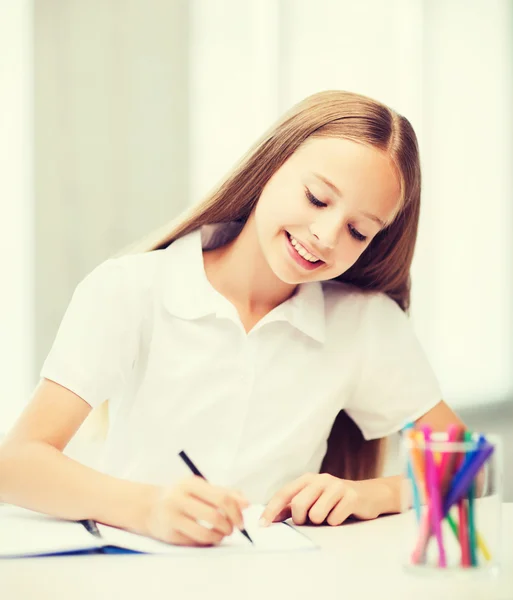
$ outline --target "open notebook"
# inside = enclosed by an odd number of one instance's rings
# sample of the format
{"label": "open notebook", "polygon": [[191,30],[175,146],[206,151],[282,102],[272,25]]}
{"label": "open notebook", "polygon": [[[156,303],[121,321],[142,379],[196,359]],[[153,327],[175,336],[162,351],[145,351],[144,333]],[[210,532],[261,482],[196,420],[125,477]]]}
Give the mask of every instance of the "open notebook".
{"label": "open notebook", "polygon": [[62,520],[10,505],[2,505],[0,509],[0,558],[14,558],[97,552],[130,552],[156,554],[189,555],[200,553],[255,552],[284,552],[315,549],[313,542],[297,529],[285,523],[275,523],[266,528],[258,527],[258,520],[264,507],[259,505],[253,505],[244,511],[245,527],[255,544],[251,544],[238,530],[223,540],[220,545],[206,548],[198,548],[175,546],[109,526],[97,524],[101,537],[92,534],[79,522]]}

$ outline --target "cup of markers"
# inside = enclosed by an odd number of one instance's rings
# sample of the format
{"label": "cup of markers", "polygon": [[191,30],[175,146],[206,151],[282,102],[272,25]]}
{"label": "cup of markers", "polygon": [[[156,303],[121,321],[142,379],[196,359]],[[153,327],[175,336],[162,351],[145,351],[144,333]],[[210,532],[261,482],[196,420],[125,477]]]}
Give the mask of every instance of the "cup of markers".
{"label": "cup of markers", "polygon": [[402,431],[402,454],[405,476],[402,500],[403,512],[410,512],[412,518],[407,531],[405,566],[409,571],[448,573],[460,572],[497,574],[499,564],[502,494],[502,471],[501,442],[497,436],[465,431],[457,425],[451,425],[446,432],[432,432],[429,427],[416,428],[410,425]]}

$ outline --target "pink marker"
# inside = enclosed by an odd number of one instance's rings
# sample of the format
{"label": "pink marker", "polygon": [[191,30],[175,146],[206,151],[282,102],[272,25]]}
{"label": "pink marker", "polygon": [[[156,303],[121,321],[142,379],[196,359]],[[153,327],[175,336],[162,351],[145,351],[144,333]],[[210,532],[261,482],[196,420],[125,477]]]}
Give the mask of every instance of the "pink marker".
{"label": "pink marker", "polygon": [[[448,483],[450,479],[451,473],[447,473],[446,477],[446,472],[451,455],[450,449],[445,452],[442,452],[442,455],[438,470],[439,482],[441,490],[441,495],[443,496],[448,486]],[[451,443],[457,441],[457,438],[459,429],[457,425],[451,424],[448,428],[447,439],[447,443]],[[444,477],[446,481],[444,486]]]}
{"label": "pink marker", "polygon": [[442,521],[442,515],[441,498],[438,471],[434,458],[433,453],[429,446],[431,439],[431,428],[424,425],[423,430],[426,445],[425,452],[425,465],[427,485],[429,490],[431,525],[434,531],[437,540],[439,551],[439,567],[446,567],[446,556],[443,542],[442,529],[441,525]]}

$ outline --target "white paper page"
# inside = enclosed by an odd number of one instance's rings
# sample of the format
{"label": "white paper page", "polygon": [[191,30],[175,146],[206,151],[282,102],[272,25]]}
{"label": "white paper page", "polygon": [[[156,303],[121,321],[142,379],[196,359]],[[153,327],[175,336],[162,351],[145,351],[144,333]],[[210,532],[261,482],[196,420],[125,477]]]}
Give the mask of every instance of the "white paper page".
{"label": "white paper page", "polygon": [[81,550],[88,550],[98,547],[96,538],[89,533],[82,524],[76,522],[56,519],[46,515],[17,507],[6,505],[0,507],[0,557],[31,556]]}
{"label": "white paper page", "polygon": [[274,523],[264,528],[259,526],[258,521],[265,507],[258,505],[253,505],[244,511],[245,528],[255,544],[250,543],[242,533],[236,531],[216,546],[204,548],[175,546],[105,525],[97,524],[105,544],[153,554],[178,554],[185,555],[197,553],[250,552],[285,552],[316,549],[316,547],[310,539],[295,529],[284,523]]}

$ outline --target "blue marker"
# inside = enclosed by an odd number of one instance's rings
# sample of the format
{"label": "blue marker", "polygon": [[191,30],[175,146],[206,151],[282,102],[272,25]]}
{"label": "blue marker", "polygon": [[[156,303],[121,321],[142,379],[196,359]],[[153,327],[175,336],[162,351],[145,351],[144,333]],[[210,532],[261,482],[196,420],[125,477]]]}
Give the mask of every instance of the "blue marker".
{"label": "blue marker", "polygon": [[494,446],[486,444],[475,452],[469,461],[464,463],[455,476],[452,482],[450,489],[447,494],[443,511],[445,516],[448,513],[452,505],[459,501],[463,497],[467,494],[470,487],[474,479],[482,466],[494,451]]}
{"label": "blue marker", "polygon": [[[412,485],[413,499],[413,503],[416,516],[417,522],[420,522],[421,516],[420,496],[417,484],[416,483],[413,468],[409,457],[407,454],[407,475],[410,480]],[[403,428],[402,433],[414,428],[414,423],[409,423]]]}

